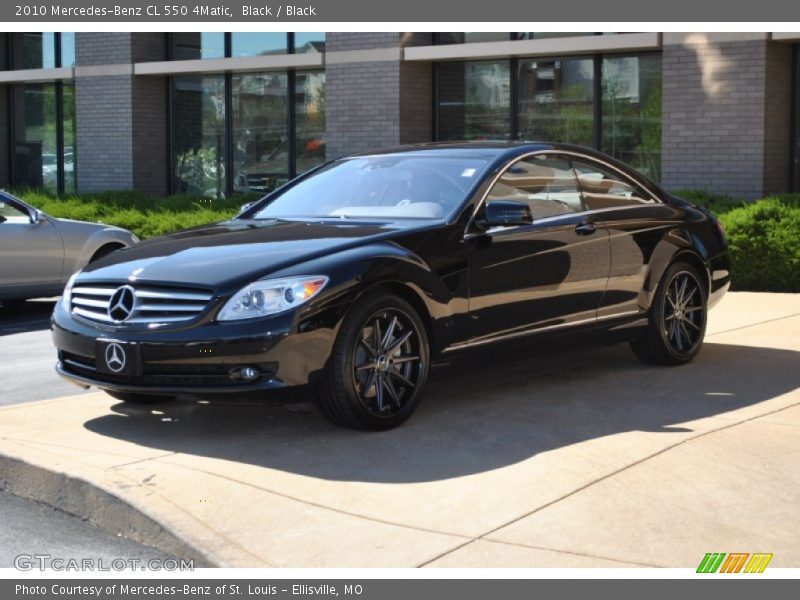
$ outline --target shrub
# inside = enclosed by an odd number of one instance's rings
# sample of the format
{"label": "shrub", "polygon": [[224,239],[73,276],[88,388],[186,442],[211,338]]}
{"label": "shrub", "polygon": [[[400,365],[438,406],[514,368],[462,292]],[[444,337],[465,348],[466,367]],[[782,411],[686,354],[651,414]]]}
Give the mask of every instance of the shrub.
{"label": "shrub", "polygon": [[252,195],[218,199],[212,199],[182,194],[165,197],[158,197],[132,190],[74,194],[59,197],[37,190],[15,190],[15,194],[30,204],[55,217],[97,222],[118,226],[132,231],[142,239],[174,232],[191,227],[229,219],[237,213],[241,205],[258,197]]}
{"label": "shrub", "polygon": [[725,229],[732,267],[732,288],[739,290],[785,292],[800,292],[800,196],[783,195],[764,199],[730,211],[719,217]]}

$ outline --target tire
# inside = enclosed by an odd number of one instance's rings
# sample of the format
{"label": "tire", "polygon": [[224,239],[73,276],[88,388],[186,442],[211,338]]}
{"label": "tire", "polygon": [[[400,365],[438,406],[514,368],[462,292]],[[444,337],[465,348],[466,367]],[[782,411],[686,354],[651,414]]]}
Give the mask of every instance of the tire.
{"label": "tire", "polygon": [[398,426],[408,419],[417,407],[427,380],[429,368],[429,343],[425,327],[415,309],[401,298],[384,292],[376,292],[357,302],[345,318],[335,341],[318,396],[318,405],[325,416],[339,426],[367,430],[387,430]]}
{"label": "tire", "polygon": [[175,396],[166,395],[144,394],[128,392],[119,392],[107,390],[104,390],[109,396],[127,403],[136,404],[156,404],[168,402],[174,400]]}
{"label": "tire", "polygon": [[666,270],[658,287],[649,317],[649,328],[643,336],[629,343],[634,353],[644,363],[663,365],[680,365],[690,362],[699,352],[703,342],[707,320],[707,292],[703,283],[704,279],[693,265],[685,262],[676,262]]}

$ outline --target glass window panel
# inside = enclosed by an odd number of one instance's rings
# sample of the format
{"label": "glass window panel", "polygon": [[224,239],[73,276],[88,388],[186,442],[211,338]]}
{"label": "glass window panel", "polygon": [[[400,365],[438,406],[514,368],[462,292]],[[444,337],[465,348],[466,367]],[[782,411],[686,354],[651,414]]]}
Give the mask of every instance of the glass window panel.
{"label": "glass window panel", "polygon": [[326,157],[326,140],[325,136],[326,116],[326,87],[324,70],[313,72],[297,72],[295,82],[295,141],[296,173],[300,174],[325,161]]}
{"label": "glass window panel", "polygon": [[42,188],[54,194],[57,190],[57,164],[56,103],[55,84],[40,84],[16,85],[13,90],[14,139],[13,184],[19,186]]}
{"label": "glass window panel", "polygon": [[189,32],[176,32],[171,34],[172,40],[172,60],[189,60],[198,59],[221,58],[225,57],[225,34],[221,32],[205,32],[201,33]]}
{"label": "glass window panel", "polygon": [[64,84],[62,88],[63,147],[64,188],[64,192],[68,193],[72,193],[76,191],[77,162],[75,152],[76,147],[75,140],[75,100],[74,85],[68,84]]}
{"label": "glass window panel", "polygon": [[224,77],[219,75],[187,76],[175,77],[173,81],[173,158],[173,190],[211,197],[220,197],[224,195],[226,187],[225,164],[225,149],[226,145],[225,122]]}
{"label": "glass window panel", "polygon": [[319,52],[325,52],[325,32],[296,32],[294,35],[294,53]]}
{"label": "glass window panel", "polygon": [[454,140],[505,139],[510,137],[509,115],[510,111],[510,73],[509,61],[485,61],[442,63],[438,65],[437,79],[438,95],[437,135],[439,140]]}
{"label": "glass window panel", "polygon": [[511,32],[441,32],[436,34],[436,42],[439,44],[450,44],[487,42],[494,41],[506,41],[511,39]]}
{"label": "glass window panel", "polygon": [[587,210],[599,210],[607,208],[652,203],[653,201],[649,195],[631,181],[612,170],[595,163],[578,159],[573,159],[572,164],[578,179],[584,202]]}
{"label": "glass window panel", "polygon": [[287,75],[283,73],[255,73],[232,76],[233,120],[233,145],[234,191],[265,193],[286,182],[289,176],[290,147],[287,124],[288,95],[287,90]]}
{"label": "glass window panel", "polygon": [[236,32],[232,34],[232,56],[237,57],[244,57],[287,53],[287,41],[288,37],[286,33],[278,32],[265,33],[263,32],[252,33],[246,32]]}
{"label": "glass window panel", "polygon": [[50,32],[32,32],[28,33],[11,33],[12,68],[16,70],[25,69],[55,68],[55,34]]}
{"label": "glass window panel", "polygon": [[637,56],[603,57],[602,72],[602,103],[603,116],[602,150],[629,164],[657,182],[660,177],[661,153],[661,120],[662,86],[661,57],[658,53]]}
{"label": "glass window panel", "polygon": [[506,170],[487,195],[487,203],[498,200],[524,202],[528,204],[535,219],[583,211],[579,188],[570,163],[564,158],[548,155],[537,155],[529,159],[518,161]]}
{"label": "glass window panel", "polygon": [[61,67],[71,67],[75,65],[75,33],[71,32],[63,32],[60,34],[61,40]]}
{"label": "glass window panel", "polygon": [[570,143],[591,146],[593,142],[593,92],[594,68],[592,59],[526,59],[519,62],[518,73],[518,99],[519,112],[518,119],[519,135],[522,139]]}

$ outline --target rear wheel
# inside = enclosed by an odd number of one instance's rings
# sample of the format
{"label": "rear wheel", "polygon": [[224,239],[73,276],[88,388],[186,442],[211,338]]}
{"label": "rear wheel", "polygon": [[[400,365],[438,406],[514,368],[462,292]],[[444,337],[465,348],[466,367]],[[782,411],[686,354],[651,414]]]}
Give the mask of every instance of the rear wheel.
{"label": "rear wheel", "polygon": [[424,326],[414,308],[397,296],[379,293],[366,298],[357,304],[345,319],[336,340],[319,396],[319,405],[325,415],[336,424],[357,429],[384,430],[398,426],[411,416],[418,403],[427,380],[429,357],[429,344]]}
{"label": "rear wheel", "polygon": [[155,404],[162,403],[174,400],[176,396],[164,395],[146,394],[127,392],[120,392],[105,390],[108,395],[118,400],[134,404]]}
{"label": "rear wheel", "polygon": [[696,356],[702,345],[706,328],[707,312],[707,299],[703,280],[694,266],[684,262],[679,262],[670,266],[665,273],[659,286],[650,314],[650,325],[646,334],[640,338],[631,342],[631,347],[636,356],[645,363],[666,365],[677,365],[689,362]]}

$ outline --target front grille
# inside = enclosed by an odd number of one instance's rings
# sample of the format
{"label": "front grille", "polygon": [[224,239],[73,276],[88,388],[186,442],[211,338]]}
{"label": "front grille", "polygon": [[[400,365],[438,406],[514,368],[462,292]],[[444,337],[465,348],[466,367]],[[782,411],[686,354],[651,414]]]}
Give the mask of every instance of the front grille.
{"label": "front grille", "polygon": [[212,294],[202,290],[169,289],[163,288],[128,286],[133,290],[134,302],[129,316],[121,320],[112,317],[109,310],[110,301],[121,286],[107,284],[97,285],[88,284],[74,286],[71,293],[71,310],[72,314],[88,319],[112,325],[143,325],[177,323],[192,320],[205,310],[212,298]]}
{"label": "front grille", "polygon": [[[194,387],[201,388],[206,386],[225,387],[234,387],[255,383],[253,382],[238,382],[231,379],[229,375],[232,365],[216,364],[195,365],[191,364],[177,364],[143,363],[143,375],[133,376],[98,372],[94,364],[94,359],[61,350],[59,357],[66,371],[95,380],[115,384],[148,387]],[[256,381],[262,381],[273,376],[275,371],[274,365],[265,364],[262,376]]]}

